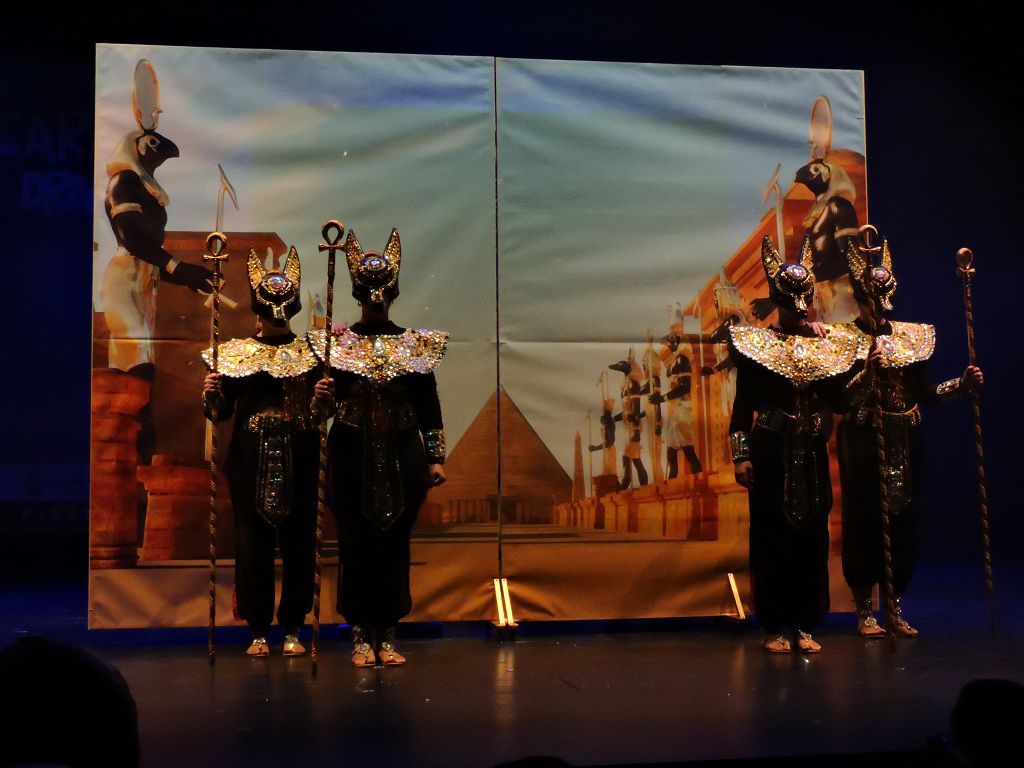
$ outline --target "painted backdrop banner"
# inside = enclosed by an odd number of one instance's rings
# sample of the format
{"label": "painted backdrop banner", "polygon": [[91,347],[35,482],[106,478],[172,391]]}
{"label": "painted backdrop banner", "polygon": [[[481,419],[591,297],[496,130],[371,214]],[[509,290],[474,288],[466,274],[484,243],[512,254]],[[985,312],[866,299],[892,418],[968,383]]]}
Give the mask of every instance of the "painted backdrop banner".
{"label": "painted backdrop banner", "polygon": [[[726,437],[733,382],[723,338],[728,324],[771,322],[758,249],[766,232],[793,254],[809,226],[834,237],[834,199],[866,221],[863,88],[859,72],[530,61],[483,58],[106,46],[97,49],[90,618],[93,628],[205,624],[209,510],[206,424],[198,401],[204,369],[198,353],[209,344],[209,298],[184,285],[158,281],[146,261],[117,247],[104,206],[109,173],[125,166],[124,142],[152,117],[137,106],[159,102],[157,131],[178,149],[143,183],[167,216],[164,246],[180,263],[201,265],[206,235],[218,225],[230,238],[221,338],[250,335],[254,326],[243,262],[251,246],[276,264],[293,244],[302,258],[302,313],[292,321],[297,333],[322,324],[326,276],[320,229],[326,219],[340,218],[368,248],[382,248],[393,225],[403,239],[402,294],[391,314],[400,325],[450,331],[449,354],[437,371],[449,445],[448,483],[430,492],[413,535],[413,620],[495,619],[491,578],[506,575],[518,619],[734,614],[746,595],[746,496],[733,481]],[[822,246],[816,313],[827,321],[850,318],[849,282]],[[218,617],[232,623],[233,546],[230,502],[220,500]],[[328,525],[324,619],[334,622],[335,533]],[[336,284],[335,318],[349,323],[359,317],[343,269]],[[159,92],[132,96],[140,60],[155,74]]]}
{"label": "painted backdrop banner", "polygon": [[[861,72],[678,66],[589,62],[498,60],[498,77],[501,390],[511,428],[502,428],[503,564],[523,617],[535,619],[737,614],[748,599],[747,542],[749,523],[746,493],[734,480],[727,430],[736,383],[726,344],[728,326],[773,321],[759,250],[765,233],[794,258],[808,229],[815,230],[816,318],[834,322],[852,320],[855,314],[845,259],[836,253],[836,234],[866,220],[863,86]],[[838,563],[839,492],[832,514],[834,603],[848,604]]]}

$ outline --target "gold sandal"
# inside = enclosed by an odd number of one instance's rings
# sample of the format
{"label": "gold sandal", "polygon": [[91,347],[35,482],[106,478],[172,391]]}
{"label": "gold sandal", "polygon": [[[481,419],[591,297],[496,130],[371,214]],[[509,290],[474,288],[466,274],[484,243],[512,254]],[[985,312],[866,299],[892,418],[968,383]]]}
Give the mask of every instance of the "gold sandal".
{"label": "gold sandal", "polygon": [[286,634],[285,637],[282,651],[284,656],[300,656],[305,654],[306,650],[299,640],[297,634]]}
{"label": "gold sandal", "polygon": [[368,641],[366,633],[364,628],[359,626],[352,626],[352,632],[353,648],[351,656],[353,666],[360,668],[363,667],[371,667],[376,665],[377,660],[372,647]]}
{"label": "gold sandal", "polygon": [[250,658],[255,658],[264,657],[269,655],[269,648],[265,637],[256,637],[255,636],[246,650],[246,655]]}
{"label": "gold sandal", "polygon": [[781,634],[771,635],[766,634],[763,640],[763,649],[769,653],[782,654],[787,654],[792,652],[790,641]]}
{"label": "gold sandal", "polygon": [[394,645],[395,635],[395,629],[392,627],[385,630],[379,653],[379,657],[382,664],[386,666],[402,665],[406,663],[407,659],[396,650]]}
{"label": "gold sandal", "polygon": [[796,632],[796,640],[798,649],[803,653],[812,654],[820,653],[822,649],[821,644],[814,640],[811,634],[798,630]]}

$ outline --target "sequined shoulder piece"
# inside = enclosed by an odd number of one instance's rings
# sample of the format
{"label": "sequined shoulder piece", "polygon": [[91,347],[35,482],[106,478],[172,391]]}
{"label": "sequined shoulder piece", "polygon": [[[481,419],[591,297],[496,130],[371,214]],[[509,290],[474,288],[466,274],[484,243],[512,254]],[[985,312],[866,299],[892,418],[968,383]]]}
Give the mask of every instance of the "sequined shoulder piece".
{"label": "sequined shoulder piece", "polygon": [[879,337],[879,347],[883,353],[885,367],[896,368],[904,367],[916,362],[928,360],[934,352],[936,338],[934,326],[927,324],[899,322],[892,322],[892,334]]}
{"label": "sequined shoulder piece", "polygon": [[[407,373],[429,373],[440,363],[446,351],[448,339],[447,332],[435,330],[406,330],[403,334],[391,335],[362,336],[347,329],[340,334],[331,337],[331,367],[350,372],[378,382],[383,382]],[[324,330],[315,330],[306,334],[311,346],[318,358],[324,358]]]}
{"label": "sequined shoulder piece", "polygon": [[[288,378],[302,374],[310,370],[320,363],[305,339],[299,336],[291,342],[281,345],[266,344],[252,338],[238,338],[219,344],[219,352],[218,371],[232,378],[240,378],[264,371],[277,378]],[[212,369],[212,349],[208,348],[201,353],[208,368]]]}
{"label": "sequined shoulder piece", "polygon": [[[890,334],[878,336],[878,341],[883,357],[883,366],[889,368],[898,368],[905,367],[914,363],[928,360],[934,352],[936,339],[935,328],[929,324],[900,322],[891,322],[892,330]],[[870,347],[870,336],[851,323],[843,326],[852,330],[866,339],[866,347],[857,355],[861,359],[866,358]]]}
{"label": "sequined shoulder piece", "polygon": [[847,328],[838,326],[826,326],[830,331],[825,338],[807,337],[782,333],[773,329],[748,326],[734,326],[729,329],[732,345],[743,356],[791,381],[796,387],[802,387],[814,381],[843,373],[853,365],[864,342]]}

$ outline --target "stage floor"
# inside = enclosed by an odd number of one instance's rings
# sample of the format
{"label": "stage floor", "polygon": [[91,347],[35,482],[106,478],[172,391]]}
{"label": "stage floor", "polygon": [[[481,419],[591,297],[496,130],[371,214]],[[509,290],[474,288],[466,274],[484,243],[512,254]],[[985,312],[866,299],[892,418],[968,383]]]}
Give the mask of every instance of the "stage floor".
{"label": "stage floor", "polygon": [[204,630],[85,631],[83,587],[28,587],[0,592],[0,646],[29,631],[84,644],[123,671],[138,704],[144,767],[256,765],[305,766],[486,766],[530,755],[556,755],[575,765],[676,762],[778,755],[830,754],[924,749],[927,738],[948,730],[948,714],[963,683],[978,676],[1024,680],[1024,628],[1019,571],[1001,570],[999,636],[990,640],[978,568],[921,572],[907,606],[923,637],[900,643],[894,655],[883,641],[866,642],[852,635],[850,614],[832,615],[818,634],[826,649],[819,656],[770,656],[760,651],[757,626],[724,619],[524,625],[515,641],[497,642],[480,625],[411,626],[400,646],[411,662],[404,668],[354,670],[348,663],[348,644],[334,627],[326,627],[318,680],[311,679],[309,659],[244,659],[245,632],[222,629],[218,660],[212,669],[206,659]]}

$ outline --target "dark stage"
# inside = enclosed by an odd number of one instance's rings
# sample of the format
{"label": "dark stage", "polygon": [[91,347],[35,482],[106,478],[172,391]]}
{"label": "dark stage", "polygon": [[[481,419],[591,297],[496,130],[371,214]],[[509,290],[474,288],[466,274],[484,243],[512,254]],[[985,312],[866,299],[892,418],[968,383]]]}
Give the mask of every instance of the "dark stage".
{"label": "dark stage", "polygon": [[515,641],[497,642],[479,625],[407,625],[401,647],[411,658],[407,667],[357,671],[349,666],[347,635],[326,626],[319,679],[311,680],[309,659],[244,659],[245,633],[222,629],[216,666],[206,664],[204,630],[85,631],[84,588],[58,585],[8,591],[1,595],[0,646],[30,632],[85,645],[122,670],[138,705],[142,762],[147,768],[166,766],[285,765],[487,766],[531,755],[554,755],[574,765],[659,764],[781,756],[805,756],[797,765],[848,765],[839,755],[898,752],[905,765],[936,765],[926,753],[928,739],[949,732],[949,713],[964,682],[981,676],[1024,680],[1024,629],[1019,570],[998,569],[999,634],[990,640],[979,566],[922,571],[906,606],[923,634],[918,640],[900,642],[894,655],[884,641],[866,642],[853,636],[851,615],[833,614],[818,635],[826,648],[820,656],[771,656],[761,651],[756,625],[727,619],[568,623],[523,625]]}

